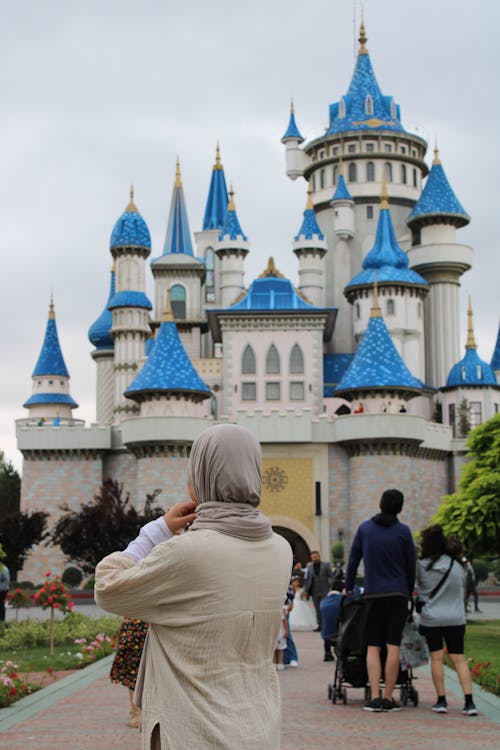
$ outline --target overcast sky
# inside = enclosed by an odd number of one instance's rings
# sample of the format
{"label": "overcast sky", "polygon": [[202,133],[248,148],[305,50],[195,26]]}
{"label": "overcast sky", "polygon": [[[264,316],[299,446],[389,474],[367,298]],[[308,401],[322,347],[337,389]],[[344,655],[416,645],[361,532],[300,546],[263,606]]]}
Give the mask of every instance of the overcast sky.
{"label": "overcast sky", "polygon": [[[328,118],[328,105],[347,91],[355,62],[354,11],[359,24],[359,5],[349,0],[252,0],[251,4],[228,0],[185,0],[181,3],[156,0],[19,0],[3,4],[0,37],[0,205],[2,352],[0,399],[0,447],[19,469],[22,459],[16,448],[14,420],[27,414],[22,405],[32,392],[31,374],[43,339],[50,295],[53,289],[60,342],[71,377],[71,394],[81,406],[73,414],[90,422],[95,419],[95,367],[86,333],[107,300],[110,264],[109,239],[114,223],[127,205],[130,182],[135,184],[136,203],[151,232],[154,256],[161,254],[174,176],[175,158],[179,153],[191,231],[200,230],[218,138],[227,179],[234,182],[239,220],[252,245],[246,265],[246,285],[264,268],[270,254],[281,271],[297,282],[297,263],[290,244],[299,227],[306,197],[304,180],[288,181],[281,137],[287,125],[290,97],[294,96],[297,124],[306,139],[323,134]],[[462,0],[365,0],[365,18],[369,50],[380,87],[401,105],[403,126],[430,139],[429,164],[436,135],[443,165],[459,200],[472,217],[471,225],[458,233],[459,241],[474,246],[475,267],[461,278],[462,339],[465,344],[467,294],[472,294],[479,355],[490,362],[498,328],[498,232],[500,161],[498,139],[500,117],[498,29],[500,25],[500,3],[494,0],[473,3]],[[152,296],[152,279],[148,273],[148,293]]]}

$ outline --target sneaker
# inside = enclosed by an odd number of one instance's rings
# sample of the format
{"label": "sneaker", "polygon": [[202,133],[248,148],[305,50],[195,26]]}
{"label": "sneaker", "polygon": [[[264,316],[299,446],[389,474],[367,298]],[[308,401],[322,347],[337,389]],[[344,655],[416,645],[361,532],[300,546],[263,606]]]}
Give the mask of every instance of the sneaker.
{"label": "sneaker", "polygon": [[363,708],[367,711],[374,712],[380,712],[383,710],[382,707],[382,699],[378,698],[366,702]]}
{"label": "sneaker", "polygon": [[478,712],[473,702],[469,703],[466,703],[462,711],[463,714],[470,716],[474,716],[478,715]]}
{"label": "sneaker", "polygon": [[402,710],[403,707],[393,699],[384,698],[382,701],[382,710],[387,712],[398,711]]}
{"label": "sneaker", "polygon": [[324,662],[330,662],[334,661],[334,656],[331,654],[325,653],[323,659]]}
{"label": "sneaker", "polygon": [[448,712],[446,700],[439,699],[432,707],[432,710],[437,713],[443,713],[443,714]]}
{"label": "sneaker", "polygon": [[298,661],[296,660],[291,660],[288,665],[290,667],[294,668],[298,667]]}

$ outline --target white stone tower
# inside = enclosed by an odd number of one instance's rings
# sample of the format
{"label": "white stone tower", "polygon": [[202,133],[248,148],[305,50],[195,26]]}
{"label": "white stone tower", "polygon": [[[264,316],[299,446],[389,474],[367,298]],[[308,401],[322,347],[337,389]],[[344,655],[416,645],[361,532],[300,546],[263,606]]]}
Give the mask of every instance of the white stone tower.
{"label": "white stone tower", "polygon": [[324,307],[324,257],[327,251],[326,241],[318,225],[316,218],[309,188],[306,208],[303,215],[303,221],[298,233],[293,240],[293,251],[299,260],[299,289],[311,303],[319,307]]}
{"label": "white stone tower", "polygon": [[220,276],[220,304],[224,307],[231,305],[244,289],[244,261],[249,251],[249,243],[241,228],[236,212],[234,200],[234,192],[231,186],[229,194],[230,198],[227,208],[227,217],[218,239],[216,253],[219,260]]}

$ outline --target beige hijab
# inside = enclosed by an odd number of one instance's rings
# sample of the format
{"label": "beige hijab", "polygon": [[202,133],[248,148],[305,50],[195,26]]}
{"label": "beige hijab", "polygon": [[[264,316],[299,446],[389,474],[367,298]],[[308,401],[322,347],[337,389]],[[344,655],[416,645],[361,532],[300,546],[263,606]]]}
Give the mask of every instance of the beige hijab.
{"label": "beige hijab", "polygon": [[250,431],[240,426],[227,424],[212,427],[205,431],[193,442],[188,467],[188,480],[194,491],[198,504],[196,510],[197,518],[191,527],[194,531],[208,528],[246,540],[257,541],[269,538],[273,534],[270,522],[257,508],[260,501],[262,474],[261,464],[262,460],[260,444]]}

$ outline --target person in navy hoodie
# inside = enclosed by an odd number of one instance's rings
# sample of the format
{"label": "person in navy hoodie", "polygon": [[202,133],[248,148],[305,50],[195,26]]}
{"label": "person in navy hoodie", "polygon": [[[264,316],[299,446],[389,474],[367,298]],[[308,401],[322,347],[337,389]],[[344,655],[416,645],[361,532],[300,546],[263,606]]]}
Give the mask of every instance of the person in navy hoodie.
{"label": "person in navy hoodie", "polygon": [[[359,563],[363,558],[364,568],[364,597],[371,600],[367,621],[367,670],[373,698],[365,703],[364,710],[375,712],[400,710],[402,706],[393,699],[393,692],[399,670],[401,636],[408,614],[408,601],[413,592],[416,572],[416,555],[414,542],[409,527],[396,518],[403,508],[404,496],[397,488],[383,491],[379,507],[381,511],[358,527],[351,548],[346,574],[346,593],[352,592]],[[387,650],[385,669],[384,698],[378,698],[382,670],[381,651],[384,646]]]}

